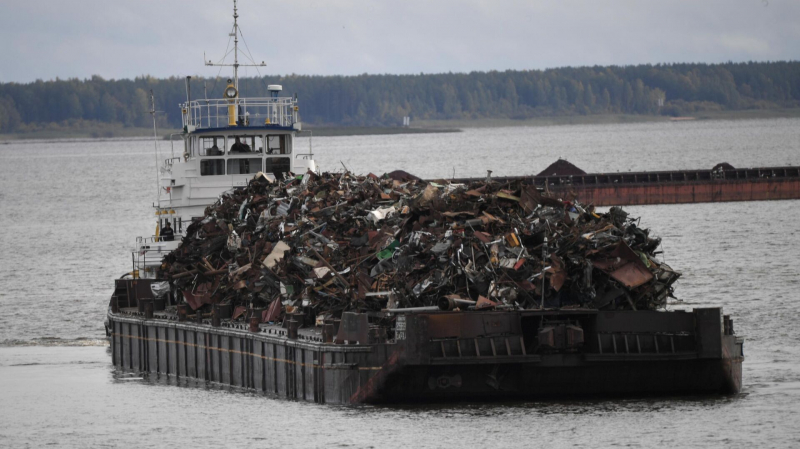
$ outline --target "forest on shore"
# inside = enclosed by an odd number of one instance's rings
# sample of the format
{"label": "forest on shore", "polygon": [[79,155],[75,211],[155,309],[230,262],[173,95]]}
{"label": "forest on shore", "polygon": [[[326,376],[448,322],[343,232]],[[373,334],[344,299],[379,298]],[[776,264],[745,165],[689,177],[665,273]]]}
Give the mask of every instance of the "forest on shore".
{"label": "forest on shore", "polygon": [[[319,76],[297,75],[240,78],[241,97],[266,97],[268,84],[282,84],[284,95],[299,95],[301,120],[307,124],[322,126],[400,126],[405,115],[417,120],[529,119],[543,117],[614,114],[685,116],[704,111],[756,110],[800,107],[800,61],[709,64],[667,64],[624,66],[559,68],[545,70],[397,75]],[[23,133],[84,127],[113,125],[124,128],[151,127],[149,92],[153,91],[161,127],[181,128],[180,103],[187,101],[184,77],[160,79],[148,76],[115,80],[94,76],[88,79],[72,79],[0,84],[0,133]],[[227,81],[223,78],[192,77],[191,84],[192,98],[221,98]]]}

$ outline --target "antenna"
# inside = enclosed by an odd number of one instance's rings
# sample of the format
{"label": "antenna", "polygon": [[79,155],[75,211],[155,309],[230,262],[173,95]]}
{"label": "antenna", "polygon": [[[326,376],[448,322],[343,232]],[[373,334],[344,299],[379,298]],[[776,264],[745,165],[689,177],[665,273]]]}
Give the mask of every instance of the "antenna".
{"label": "antenna", "polygon": [[[233,32],[229,33],[229,37],[234,37],[234,60],[233,64],[224,64],[224,58],[227,54],[223,57],[223,62],[219,63],[213,63],[210,59],[205,62],[205,66],[233,67],[234,71],[233,81],[234,79],[234,86],[238,93],[239,87],[238,71],[239,67],[245,67],[249,66],[252,67],[267,66],[262,60],[261,64],[240,64],[238,61],[238,45],[240,32],[238,24],[238,17],[237,0],[233,0],[234,10],[233,18],[234,18]],[[204,54],[204,61],[205,59],[205,52]]]}
{"label": "antenna", "polygon": [[156,119],[156,113],[153,90],[150,90],[151,108],[149,112],[151,115],[153,120],[154,136],[154,141],[156,178],[157,199],[158,199],[160,204],[160,175],[158,163],[158,139]]}
{"label": "antenna", "polygon": [[211,128],[210,120],[211,116],[210,111],[210,103],[208,99],[207,89],[207,85],[205,81],[203,83],[204,91],[204,95],[207,108],[207,126]]}
{"label": "antenna", "polygon": [[234,87],[239,91],[238,76],[238,66],[239,68],[238,59],[238,19],[237,0],[233,0],[234,8],[234,15],[233,13],[234,21],[234,75],[235,83]]}

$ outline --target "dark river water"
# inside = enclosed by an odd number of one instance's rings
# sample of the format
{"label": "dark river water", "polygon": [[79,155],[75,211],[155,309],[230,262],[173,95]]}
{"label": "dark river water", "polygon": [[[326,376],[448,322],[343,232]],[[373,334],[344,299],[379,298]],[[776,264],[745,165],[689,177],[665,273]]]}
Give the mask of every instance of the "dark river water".
{"label": "dark river water", "polygon": [[[287,401],[201,383],[115,372],[104,337],[103,321],[114,278],[130,270],[130,252],[136,236],[152,234],[156,171],[152,141],[40,141],[0,144],[0,424],[0,447],[100,447],[499,447],[800,447],[800,232],[800,201],[647,206],[625,208],[663,238],[666,262],[685,274],[677,284],[675,309],[717,305],[733,316],[736,333],[746,338],[742,394],[731,397],[680,397],[616,400],[488,404],[474,403],[386,407],[335,407]],[[313,138],[313,149],[322,170],[382,173],[400,168],[423,177],[484,176],[488,168],[497,176],[534,174],[562,156],[589,172],[709,168],[722,161],[738,167],[800,165],[800,119],[472,129],[460,133]],[[162,152],[169,153],[169,142],[160,142]],[[300,139],[299,148],[308,148],[309,139]]]}

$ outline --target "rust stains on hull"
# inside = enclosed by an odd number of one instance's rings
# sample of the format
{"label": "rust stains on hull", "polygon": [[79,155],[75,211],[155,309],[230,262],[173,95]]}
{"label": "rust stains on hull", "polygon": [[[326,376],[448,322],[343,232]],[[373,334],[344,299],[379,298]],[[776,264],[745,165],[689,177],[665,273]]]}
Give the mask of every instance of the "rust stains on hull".
{"label": "rust stains on hull", "polygon": [[[576,199],[585,205],[606,206],[672,204],[744,201],[758,201],[800,199],[800,166],[776,167],[744,168],[737,169],[723,162],[710,170],[690,170],[604,173],[584,173],[564,160],[559,160],[556,168],[563,171],[546,170],[534,177],[493,177],[497,182],[506,182],[523,178],[543,191],[565,199]],[[478,178],[465,178],[453,181],[467,182]]]}
{"label": "rust stains on hull", "polygon": [[800,199],[800,179],[779,179],[775,180],[693,182],[662,184],[644,184],[601,186],[572,186],[568,188],[550,188],[551,192],[568,194],[577,198],[583,203],[601,206],[674,204],[720,202]]}

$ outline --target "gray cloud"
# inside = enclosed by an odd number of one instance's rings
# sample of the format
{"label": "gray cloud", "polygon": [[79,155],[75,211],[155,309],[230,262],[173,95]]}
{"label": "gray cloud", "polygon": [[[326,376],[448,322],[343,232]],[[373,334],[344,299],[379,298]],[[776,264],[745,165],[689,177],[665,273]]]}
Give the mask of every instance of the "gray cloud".
{"label": "gray cloud", "polygon": [[[800,60],[800,2],[771,0],[639,1],[478,1],[431,0],[423,1],[297,0],[289,2],[241,1],[240,21],[249,49],[257,61],[266,60],[268,67],[261,74],[330,74],[466,72],[476,70],[539,69],[562,66],[686,62]],[[107,78],[127,78],[147,74],[159,77],[195,74],[216,76],[216,69],[203,67],[203,51],[215,61],[223,55],[231,21],[231,1],[219,0],[168,2],[151,0],[123,1],[84,0],[79,2],[31,0],[24,2],[4,2],[0,7],[0,38],[7,44],[0,47],[0,81],[26,82],[41,79],[100,76]],[[255,69],[245,69],[242,74],[257,75]]]}

